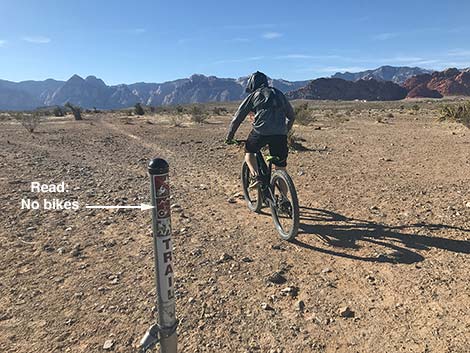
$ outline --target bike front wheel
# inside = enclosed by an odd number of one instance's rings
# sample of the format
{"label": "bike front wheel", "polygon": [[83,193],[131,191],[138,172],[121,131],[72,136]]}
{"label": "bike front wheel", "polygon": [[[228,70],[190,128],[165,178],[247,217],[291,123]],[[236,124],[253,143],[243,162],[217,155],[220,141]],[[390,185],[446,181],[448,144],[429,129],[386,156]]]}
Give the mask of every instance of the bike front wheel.
{"label": "bike front wheel", "polygon": [[244,196],[246,202],[249,209],[254,212],[259,212],[262,207],[262,196],[260,186],[251,189],[249,188],[250,180],[250,171],[248,165],[244,161],[242,168],[241,178]]}
{"label": "bike front wheel", "polygon": [[272,217],[275,224],[276,228],[282,239],[290,241],[294,239],[298,233],[299,223],[299,208],[298,199],[294,184],[291,178],[287,172],[283,170],[277,170],[272,173],[271,181],[272,201],[270,205]]}

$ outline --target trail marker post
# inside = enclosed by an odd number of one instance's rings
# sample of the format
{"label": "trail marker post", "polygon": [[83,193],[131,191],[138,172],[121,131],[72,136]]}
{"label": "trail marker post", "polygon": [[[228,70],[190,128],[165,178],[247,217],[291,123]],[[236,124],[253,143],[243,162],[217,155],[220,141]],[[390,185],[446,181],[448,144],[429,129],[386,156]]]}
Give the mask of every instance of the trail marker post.
{"label": "trail marker post", "polygon": [[151,160],[148,167],[151,183],[151,187],[152,205],[155,206],[152,211],[153,235],[153,240],[158,313],[158,323],[151,326],[142,339],[140,343],[141,352],[145,352],[154,347],[159,341],[161,353],[177,353],[177,339],[176,330],[178,323],[175,313],[175,292],[174,288],[173,251],[171,235],[170,192],[169,181],[169,165],[165,160],[159,158]]}

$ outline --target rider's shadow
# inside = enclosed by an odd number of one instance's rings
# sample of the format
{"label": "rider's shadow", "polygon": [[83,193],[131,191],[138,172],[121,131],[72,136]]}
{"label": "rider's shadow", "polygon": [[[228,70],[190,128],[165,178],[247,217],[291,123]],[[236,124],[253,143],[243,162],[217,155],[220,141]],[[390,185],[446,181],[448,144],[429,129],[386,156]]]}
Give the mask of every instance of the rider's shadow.
{"label": "rider's shadow", "polygon": [[[315,234],[323,240],[327,247],[318,247],[296,239],[292,243],[304,248],[332,255],[353,259],[372,262],[379,262],[402,263],[408,264],[423,261],[424,257],[416,250],[426,250],[436,248],[458,253],[470,254],[470,242],[465,240],[457,240],[412,233],[409,231],[422,232],[443,229],[453,229],[470,234],[470,229],[440,224],[429,224],[421,223],[398,226],[390,226],[373,222],[347,217],[331,211],[305,207],[301,207],[299,234]],[[383,247],[387,249],[386,253],[368,256],[353,254],[362,247],[360,241],[369,243],[379,248]]]}

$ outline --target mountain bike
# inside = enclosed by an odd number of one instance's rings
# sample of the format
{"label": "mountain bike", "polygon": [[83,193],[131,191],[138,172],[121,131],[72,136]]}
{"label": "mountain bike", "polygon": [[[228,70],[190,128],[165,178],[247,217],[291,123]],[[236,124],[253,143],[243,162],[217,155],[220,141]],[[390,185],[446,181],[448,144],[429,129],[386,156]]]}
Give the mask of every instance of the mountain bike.
{"label": "mountain bike", "polygon": [[[286,170],[273,170],[272,164],[279,161],[279,157],[267,155],[265,159],[261,150],[255,153],[258,166],[258,174],[261,178],[262,182],[253,188],[249,188],[250,180],[250,171],[248,166],[245,161],[243,162],[241,175],[244,197],[248,207],[251,211],[259,213],[264,205],[270,207],[272,218],[276,228],[281,238],[289,241],[294,239],[298,233],[299,223],[299,207],[297,193],[293,182]],[[245,143],[247,140],[233,140],[233,142],[239,145]]]}

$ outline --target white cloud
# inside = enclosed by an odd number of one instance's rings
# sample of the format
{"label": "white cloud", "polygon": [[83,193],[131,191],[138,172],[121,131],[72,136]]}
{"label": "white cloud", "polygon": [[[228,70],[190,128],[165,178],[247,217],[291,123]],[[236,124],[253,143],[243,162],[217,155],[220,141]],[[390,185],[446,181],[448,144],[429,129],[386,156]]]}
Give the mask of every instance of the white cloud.
{"label": "white cloud", "polygon": [[131,33],[140,34],[145,33],[146,31],[146,29],[144,28],[137,28],[130,30]]}
{"label": "white cloud", "polygon": [[455,49],[450,51],[446,54],[449,56],[457,57],[466,56],[470,56],[470,50],[459,49]]}
{"label": "white cloud", "polygon": [[7,42],[6,40],[0,40],[0,47],[4,47]]}
{"label": "white cloud", "polygon": [[278,32],[266,32],[261,36],[265,39],[274,39],[282,37],[282,34]]}
{"label": "white cloud", "polygon": [[385,33],[381,33],[373,36],[373,39],[382,41],[394,38],[398,36],[399,34],[400,33],[391,32],[387,32]]}
{"label": "white cloud", "polygon": [[26,36],[22,38],[22,40],[30,43],[39,44],[46,44],[52,41],[51,40],[51,39],[47,37],[43,36]]}

